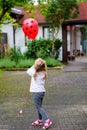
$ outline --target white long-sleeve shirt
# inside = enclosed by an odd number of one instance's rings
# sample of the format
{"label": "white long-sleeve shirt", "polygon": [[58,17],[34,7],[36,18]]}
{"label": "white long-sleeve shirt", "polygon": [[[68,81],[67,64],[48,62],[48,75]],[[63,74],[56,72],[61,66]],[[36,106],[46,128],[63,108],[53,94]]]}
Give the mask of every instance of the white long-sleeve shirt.
{"label": "white long-sleeve shirt", "polygon": [[33,66],[27,70],[27,74],[31,76],[31,81],[30,88],[30,92],[45,92],[46,91],[44,86],[45,84],[45,79],[43,79],[44,75],[45,75],[44,71],[38,72],[36,78],[34,78],[35,70],[34,66]]}

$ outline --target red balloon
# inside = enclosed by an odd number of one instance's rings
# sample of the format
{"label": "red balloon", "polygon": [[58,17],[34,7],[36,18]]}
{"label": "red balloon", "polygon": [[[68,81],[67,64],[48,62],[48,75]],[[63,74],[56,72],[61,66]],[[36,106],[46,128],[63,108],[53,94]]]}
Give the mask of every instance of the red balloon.
{"label": "red balloon", "polygon": [[22,26],[22,29],[26,36],[27,36],[32,39],[35,39],[36,35],[37,37],[38,31],[38,24],[36,20],[32,18],[27,18],[29,19],[25,19]]}

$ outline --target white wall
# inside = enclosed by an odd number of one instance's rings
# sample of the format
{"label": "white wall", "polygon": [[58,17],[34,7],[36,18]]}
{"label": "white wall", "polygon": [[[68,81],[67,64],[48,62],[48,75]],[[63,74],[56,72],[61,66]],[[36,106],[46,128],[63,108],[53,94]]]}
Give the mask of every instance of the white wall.
{"label": "white wall", "polygon": [[16,44],[15,44],[17,48],[24,47],[25,45],[25,36],[23,32],[21,27],[19,28],[17,28],[15,32],[15,38]]}
{"label": "white wall", "polygon": [[[17,28],[15,32],[15,44],[16,48],[20,48],[22,52],[25,52],[26,49],[25,44],[25,37],[24,32],[23,32],[21,27],[19,28]],[[7,33],[8,43],[10,48],[13,48],[14,46],[13,32],[13,30],[12,23],[8,24],[6,24],[2,25],[2,33]]]}
{"label": "white wall", "polygon": [[[57,37],[62,41],[62,28],[60,28],[59,32]],[[59,60],[62,61],[63,60],[62,51],[62,46],[60,49]]]}
{"label": "white wall", "polygon": [[58,37],[61,41],[62,39],[62,30],[61,26],[59,30]]}
{"label": "white wall", "polygon": [[[80,45],[80,42],[81,42],[81,33],[80,31],[79,28],[76,30],[76,48],[77,50],[82,50],[82,46]],[[67,50],[70,51],[70,31],[67,31]],[[73,34],[74,32],[72,32],[72,43],[75,42],[73,40],[74,39],[74,34]],[[72,46],[72,49],[73,49],[73,46]],[[72,45],[73,45],[73,44]]]}
{"label": "white wall", "polygon": [[77,50],[81,50],[80,46],[81,38],[81,31],[80,33],[79,28],[76,32],[76,44]]}
{"label": "white wall", "polygon": [[43,37],[43,33],[42,26],[39,26],[38,33],[36,37],[36,39],[42,38]]}
{"label": "white wall", "polygon": [[70,31],[67,31],[67,51],[70,51]]}
{"label": "white wall", "polygon": [[10,24],[6,24],[2,25],[2,31],[3,33],[7,33],[8,41],[9,46],[12,47],[13,47],[13,28],[11,22]]}

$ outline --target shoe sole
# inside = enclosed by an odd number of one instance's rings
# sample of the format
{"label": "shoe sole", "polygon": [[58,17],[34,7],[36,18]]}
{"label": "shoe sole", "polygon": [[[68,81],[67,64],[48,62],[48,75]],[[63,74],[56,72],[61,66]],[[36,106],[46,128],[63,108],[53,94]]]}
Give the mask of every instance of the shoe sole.
{"label": "shoe sole", "polygon": [[32,124],[32,126],[41,126],[43,123],[39,124]]}
{"label": "shoe sole", "polygon": [[44,130],[48,129],[52,124],[52,122],[51,122],[48,127],[42,129]]}

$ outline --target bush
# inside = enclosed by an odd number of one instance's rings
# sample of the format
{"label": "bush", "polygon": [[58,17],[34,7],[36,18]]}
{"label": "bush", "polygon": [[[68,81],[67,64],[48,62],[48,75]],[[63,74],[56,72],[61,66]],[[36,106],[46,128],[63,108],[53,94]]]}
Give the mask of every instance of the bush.
{"label": "bush", "polygon": [[54,45],[55,51],[54,49],[55,54],[54,56],[56,60],[57,59],[59,58],[60,48],[61,47],[63,43],[60,39],[56,39],[54,43]]}
{"label": "bush", "polygon": [[1,59],[0,62],[0,68],[5,68],[10,69],[16,67],[16,63],[15,62],[10,60],[11,59],[8,59],[4,58],[6,59]]}
{"label": "bush", "polygon": [[24,54],[22,54],[20,50],[12,49],[11,48],[10,55],[10,59],[6,59],[6,58],[0,60],[0,68],[5,68],[9,69],[14,68],[27,68],[32,66],[34,62],[34,59],[38,58],[39,57],[40,57],[46,60],[47,62],[47,66],[51,67],[60,66],[61,64],[62,63],[58,61],[59,51],[60,46],[61,48],[62,42],[58,39],[56,39],[55,44],[55,59],[51,58],[52,50],[52,40],[48,39],[42,39],[36,40],[37,39],[30,41],[28,45],[28,49],[26,53]]}
{"label": "bush", "polygon": [[49,57],[45,59],[48,67],[49,67],[62,66],[62,63],[59,61],[55,59]]}
{"label": "bush", "polygon": [[32,57],[33,58],[35,59],[39,57],[44,58],[50,56],[51,56],[52,48],[52,44],[51,46],[52,42],[50,39],[43,39],[35,40],[37,39],[34,40],[29,42],[28,45],[28,50],[25,54],[25,56],[27,59]]}
{"label": "bush", "polygon": [[[51,57],[52,53],[52,40],[48,39],[38,39],[40,40],[35,39],[35,40],[29,42],[27,46],[28,46],[28,49],[26,53],[25,52],[25,56],[27,59],[32,57],[33,58],[35,59],[39,57],[43,58],[50,57]],[[62,41],[60,39],[56,39],[54,43],[54,58],[57,59],[59,58],[60,47],[62,46]]]}
{"label": "bush", "polygon": [[32,66],[34,62],[34,60],[32,59],[27,59],[29,60],[25,59],[24,60],[20,60],[16,66],[16,68],[27,68]]}
{"label": "bush", "polygon": [[11,48],[10,53],[10,58],[11,60],[16,62],[17,64],[19,60],[24,58],[24,57],[20,50],[18,48],[18,50]]}

